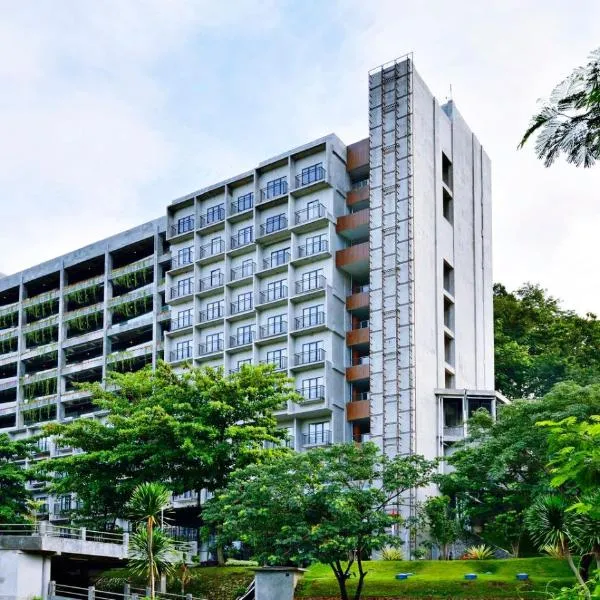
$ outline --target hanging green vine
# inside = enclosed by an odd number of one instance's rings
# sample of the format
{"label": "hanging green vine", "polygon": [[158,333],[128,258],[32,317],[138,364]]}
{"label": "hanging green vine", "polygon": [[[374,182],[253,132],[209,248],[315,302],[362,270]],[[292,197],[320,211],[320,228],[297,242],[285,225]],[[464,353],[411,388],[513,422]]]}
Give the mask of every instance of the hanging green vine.
{"label": "hanging green vine", "polygon": [[26,347],[34,347],[58,341],[58,326],[50,326],[42,328],[29,332],[25,334]]}
{"label": "hanging green vine", "polygon": [[148,312],[148,310],[152,308],[153,301],[151,296],[145,296],[138,298],[112,307],[113,315],[117,315],[126,318],[130,318]]}
{"label": "hanging green vine", "polygon": [[43,379],[27,384],[23,386],[23,395],[26,400],[31,400],[38,397],[53,395],[57,393],[57,380],[54,376],[49,378]]}
{"label": "hanging green vine", "polygon": [[18,326],[18,311],[13,312],[0,315],[0,329],[6,329]]}
{"label": "hanging green vine", "polygon": [[135,358],[130,351],[122,351],[120,352],[116,352],[112,354],[108,357],[107,366],[110,371],[123,372],[127,371],[131,371],[131,368],[135,360]]}
{"label": "hanging green vine", "polygon": [[101,284],[93,284],[95,285],[75,290],[67,294],[66,298],[70,310],[73,306],[81,307],[90,305],[101,300],[100,293],[103,287]]}
{"label": "hanging green vine", "polygon": [[42,406],[30,409],[26,409],[22,411],[24,425],[31,425],[39,422],[52,420],[56,418],[56,404],[48,404]]}
{"label": "hanging green vine", "polygon": [[59,307],[59,303],[57,299],[49,299],[38,303],[27,306],[25,310],[27,322],[33,322],[58,313]]}
{"label": "hanging green vine", "polygon": [[153,267],[148,267],[141,270],[137,270],[132,272],[126,273],[117,277],[112,280],[114,286],[130,290],[135,289],[153,281]]}
{"label": "hanging green vine", "polygon": [[78,334],[96,330],[103,325],[103,315],[100,311],[87,314],[81,315],[68,320],[66,323],[67,327],[67,334],[70,336],[74,334]]}
{"label": "hanging green vine", "polygon": [[17,351],[18,345],[18,337],[7,338],[0,339],[0,354],[5,354]]}

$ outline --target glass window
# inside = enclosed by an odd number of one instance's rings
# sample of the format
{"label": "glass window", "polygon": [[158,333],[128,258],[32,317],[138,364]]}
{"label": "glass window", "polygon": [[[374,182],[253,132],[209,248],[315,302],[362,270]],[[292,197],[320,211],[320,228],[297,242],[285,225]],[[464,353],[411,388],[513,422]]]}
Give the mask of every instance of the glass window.
{"label": "glass window", "polygon": [[177,282],[177,296],[181,296],[193,293],[192,292],[192,278],[186,278]]}
{"label": "glass window", "polygon": [[190,231],[194,228],[194,215],[189,215],[178,219],[177,224],[177,232],[180,234]]}
{"label": "glass window", "polygon": [[321,422],[319,423],[310,423],[308,429],[308,440],[307,440],[309,444],[323,444],[328,442],[328,434],[329,434],[327,422]]}
{"label": "glass window", "polygon": [[211,254],[217,254],[223,251],[223,241],[221,237],[220,236],[216,236],[211,239],[210,244],[210,248]]}
{"label": "glass window", "polygon": [[286,332],[287,328],[286,327],[287,323],[285,314],[268,317],[267,322],[267,330],[269,335],[277,335]]}
{"label": "glass window", "polygon": [[210,272],[210,282],[211,286],[215,286],[222,285],[223,281],[223,277],[222,273],[221,268],[215,268],[217,269],[212,269]]}
{"label": "glass window", "polygon": [[241,275],[243,276],[247,276],[253,274],[254,270],[254,264],[253,259],[249,258],[243,260],[241,266]]}
{"label": "glass window", "polygon": [[184,248],[180,248],[177,253],[177,261],[178,265],[183,265],[188,264],[192,262],[193,247],[190,247]]}
{"label": "glass window", "polygon": [[268,217],[265,222],[265,233],[267,234],[275,232],[285,228],[287,224],[287,219],[284,213],[277,215]]}
{"label": "glass window", "polygon": [[319,234],[321,235],[312,236],[307,238],[305,244],[305,250],[307,255],[315,254],[327,250],[327,234]]}
{"label": "glass window", "polygon": [[305,399],[316,399],[322,397],[324,392],[323,387],[324,378],[320,376],[318,377],[310,378],[303,380],[302,385],[302,394]]}
{"label": "glass window", "polygon": [[266,194],[267,199],[279,196],[287,193],[287,177],[280,177],[282,178],[275,179],[267,183]]}
{"label": "glass window", "polygon": [[275,300],[287,297],[287,292],[286,279],[283,279],[267,283],[267,301]]}
{"label": "glass window", "polygon": [[236,202],[237,206],[237,211],[240,212],[252,208],[253,204],[253,192],[249,192],[249,193],[242,195],[238,197]]}
{"label": "glass window", "polygon": [[324,170],[321,162],[316,164],[302,169],[301,174],[301,185],[307,185],[316,181],[321,180],[324,176]]}
{"label": "glass window", "polygon": [[207,224],[223,220],[225,215],[224,204],[221,204],[208,208],[206,214],[206,220]]}
{"label": "glass window", "polygon": [[181,360],[192,357],[192,340],[186,340],[184,341],[179,341],[176,343],[175,358],[177,360]]}
{"label": "glass window", "polygon": [[303,308],[302,312],[303,320],[303,326],[306,327],[317,325],[323,322],[324,314],[324,305],[320,304],[322,305],[317,305]]}
{"label": "glass window", "polygon": [[245,325],[243,326],[238,326],[237,331],[237,344],[245,344],[253,342],[253,330],[252,325]]}
{"label": "glass window", "polygon": [[238,294],[237,302],[238,312],[252,309],[252,292],[246,292]]}
{"label": "glass window", "polygon": [[287,368],[287,352],[284,348],[279,350],[272,350],[267,352],[267,362],[271,363],[275,365],[277,369],[283,369]]}
{"label": "glass window", "polygon": [[223,314],[223,300],[218,301],[214,301],[207,304],[206,309],[207,319],[213,319],[221,317]]}
{"label": "glass window", "polygon": [[215,334],[211,334],[206,336],[206,352],[213,352],[221,350],[223,346],[223,333],[217,333]]}
{"label": "glass window", "polygon": [[320,268],[315,270],[303,273],[301,278],[302,286],[303,291],[307,291],[319,288],[321,281],[322,276],[323,278],[324,269]]}
{"label": "glass window", "polygon": [[176,327],[179,328],[190,326],[192,325],[192,309],[182,310],[178,311],[177,316],[176,323]]}
{"label": "glass window", "polygon": [[237,361],[237,368],[240,369],[243,365],[248,364],[252,364],[252,359],[250,358],[246,358],[248,359],[242,359]]}
{"label": "glass window", "polygon": [[288,261],[289,253],[290,248],[289,247],[278,250],[271,251],[271,265],[272,267],[284,264]]}
{"label": "glass window", "polygon": [[310,342],[302,344],[302,359],[304,363],[311,362],[315,362],[323,360],[323,341],[317,341],[315,342]]}

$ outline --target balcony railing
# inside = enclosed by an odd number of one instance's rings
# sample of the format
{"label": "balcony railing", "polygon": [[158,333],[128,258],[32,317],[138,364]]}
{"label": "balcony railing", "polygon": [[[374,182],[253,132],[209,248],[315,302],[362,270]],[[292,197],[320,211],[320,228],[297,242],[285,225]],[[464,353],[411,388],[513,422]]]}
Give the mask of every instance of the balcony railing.
{"label": "balcony railing", "polygon": [[253,309],[253,302],[252,298],[248,299],[238,300],[231,303],[230,308],[230,314],[233,315],[248,311]]}
{"label": "balcony railing", "polygon": [[181,329],[192,326],[193,324],[193,316],[191,314],[180,317],[171,320],[171,331],[175,331]]}
{"label": "balcony railing", "polygon": [[306,208],[295,212],[295,224],[297,225],[311,221],[326,216],[326,207],[320,203],[312,204]]}
{"label": "balcony railing", "polygon": [[326,278],[321,275],[313,277],[308,277],[296,282],[296,295],[301,294],[317,290],[324,289],[326,285]]}
{"label": "balcony railing", "polygon": [[322,241],[309,243],[298,247],[298,256],[303,257],[315,255],[323,252],[327,252],[329,248],[328,240],[320,240]]}
{"label": "balcony railing", "polygon": [[326,172],[321,163],[319,163],[305,169],[303,169],[301,173],[295,177],[296,189],[325,179]]}
{"label": "balcony railing", "polygon": [[313,385],[315,386],[304,387],[296,390],[297,393],[302,396],[303,402],[307,402],[324,400],[325,396],[325,385]]}
{"label": "balcony railing", "polygon": [[370,394],[367,390],[362,392],[355,392],[352,396],[352,397],[351,401],[355,402],[360,401],[369,400],[370,396]]}
{"label": "balcony railing", "polygon": [[458,425],[456,426],[444,426],[443,431],[443,435],[446,437],[464,437],[465,433],[465,429],[464,425]]}
{"label": "balcony railing", "polygon": [[241,346],[250,344],[254,341],[255,337],[255,333],[252,329],[252,331],[238,334],[230,337],[230,347],[233,348]]}
{"label": "balcony railing", "polygon": [[223,351],[224,347],[224,341],[221,339],[207,342],[198,345],[199,356],[202,356],[214,353]]}
{"label": "balcony railing", "polygon": [[286,253],[276,254],[271,257],[263,259],[263,268],[268,269],[287,264],[290,260],[291,256],[290,252],[284,252]]}
{"label": "balcony railing", "polygon": [[330,445],[332,437],[330,431],[324,431],[317,433],[307,433],[303,434],[303,446],[313,446]]}
{"label": "balcony railing", "polygon": [[278,335],[286,334],[288,330],[288,326],[287,321],[282,321],[262,326],[260,328],[260,338],[262,339]]}
{"label": "balcony railing", "polygon": [[370,323],[368,319],[360,321],[350,330],[355,330],[369,328],[369,325]]}
{"label": "balcony railing", "polygon": [[300,366],[324,361],[326,356],[325,350],[321,349],[317,349],[309,351],[295,354],[294,363],[295,366]]}
{"label": "balcony railing", "polygon": [[288,183],[286,177],[283,177],[268,183],[266,187],[260,190],[260,201],[263,202],[268,200],[274,198],[284,195],[288,193]]}
{"label": "balcony railing", "polygon": [[202,292],[223,286],[224,284],[224,274],[220,273],[199,280],[198,291]]}
{"label": "balcony railing", "polygon": [[194,260],[193,255],[193,249],[190,249],[189,252],[183,253],[180,255],[175,255],[172,257],[171,268],[173,269],[181,267],[192,264]]}
{"label": "balcony railing", "polygon": [[236,214],[253,208],[254,202],[254,196],[253,192],[237,197],[237,200],[231,203],[231,214]]}
{"label": "balcony railing", "polygon": [[244,234],[239,233],[231,237],[231,249],[239,248],[254,243],[254,237],[253,228],[250,228],[247,232],[243,233]]}
{"label": "balcony railing", "polygon": [[208,211],[203,215],[199,217],[199,221],[198,228],[202,228],[218,222],[224,221],[225,217],[225,208],[223,203],[210,211]]}
{"label": "balcony railing", "polygon": [[201,311],[200,310],[198,322],[202,323],[225,317],[224,316],[224,309],[222,305],[219,306]]}
{"label": "balcony railing", "polygon": [[221,239],[218,239],[200,247],[199,250],[199,258],[207,258],[218,255],[225,252],[225,241]]}
{"label": "balcony railing", "polygon": [[192,294],[194,291],[192,282],[186,282],[185,285],[178,286],[174,286],[170,288],[170,299],[175,299],[183,297]]}
{"label": "balcony railing", "polygon": [[282,299],[288,298],[288,287],[284,285],[276,288],[270,289],[265,290],[260,292],[260,304],[276,301]]}
{"label": "balcony railing", "polygon": [[174,237],[194,230],[195,225],[194,216],[189,217],[191,218],[183,219],[175,224],[171,225],[170,230],[170,237]]}
{"label": "balcony railing", "polygon": [[275,370],[279,371],[287,369],[287,356],[283,356],[275,359],[269,359],[261,360],[259,364],[271,364],[275,366]]}
{"label": "balcony railing", "polygon": [[368,293],[370,290],[370,284],[363,284],[361,285],[353,285],[352,288],[352,292],[353,294],[364,293]]}
{"label": "balcony railing", "polygon": [[253,260],[252,262],[244,264],[238,267],[231,269],[230,276],[230,280],[233,281],[237,280],[253,275],[256,271],[256,264]]}
{"label": "balcony railing", "polygon": [[325,324],[325,312],[320,310],[319,312],[313,313],[300,317],[295,317],[295,329],[297,330],[304,329],[321,325]]}
{"label": "balcony railing", "polygon": [[263,236],[268,235],[287,228],[288,224],[287,217],[284,215],[279,215],[261,224],[260,229],[260,235]]}
{"label": "balcony railing", "polygon": [[353,434],[353,441],[356,443],[361,444],[370,441],[370,433],[359,433],[357,434]]}
{"label": "balcony railing", "polygon": [[193,353],[192,346],[190,345],[185,347],[179,348],[169,353],[169,358],[170,362],[173,362],[190,359],[193,357]]}

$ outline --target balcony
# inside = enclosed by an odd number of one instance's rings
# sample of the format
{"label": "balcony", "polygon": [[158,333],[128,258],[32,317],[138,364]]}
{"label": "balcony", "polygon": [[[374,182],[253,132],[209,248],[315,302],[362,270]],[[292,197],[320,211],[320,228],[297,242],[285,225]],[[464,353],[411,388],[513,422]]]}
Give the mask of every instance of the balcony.
{"label": "balcony", "polygon": [[171,263],[171,270],[181,269],[193,265],[194,258],[193,248],[188,248],[186,253],[179,254],[172,256]]}
{"label": "balcony", "polygon": [[289,231],[287,230],[288,224],[288,220],[286,214],[280,214],[275,217],[271,217],[264,223],[260,225],[260,238],[268,237],[270,241],[279,238],[289,236]]}
{"label": "balcony", "polygon": [[231,215],[236,215],[248,211],[252,209],[254,205],[254,195],[253,191],[238,197],[235,201],[231,202],[230,209]]}
{"label": "balcony", "polygon": [[295,296],[301,296],[301,298],[297,298],[298,301],[308,299],[312,297],[320,295],[326,288],[327,281],[325,277],[321,275],[316,276],[310,276],[300,280],[295,283]]}
{"label": "balcony", "polygon": [[[363,357],[363,362],[350,366],[346,368],[346,380],[349,382],[353,382],[357,381],[368,380],[370,375],[370,367],[368,362],[368,357]],[[364,358],[367,358],[365,362]]]}
{"label": "balcony", "polygon": [[368,309],[370,301],[369,294],[369,284],[366,285],[358,286],[353,289],[353,293],[346,298],[346,309],[349,311],[353,311],[363,309]]}
{"label": "balcony", "polygon": [[307,447],[312,446],[319,446],[330,445],[332,442],[332,436],[330,431],[323,431],[318,433],[307,433],[303,434],[303,446]]}
{"label": "balcony", "polygon": [[286,252],[284,253],[278,253],[273,255],[269,258],[263,258],[263,270],[267,270],[274,269],[278,268],[280,270],[288,265],[291,259],[291,252]]}
{"label": "balcony", "polygon": [[198,257],[198,261],[209,262],[219,256],[225,252],[225,241],[220,238],[209,243],[204,245],[199,248]]}
{"label": "balcony", "polygon": [[370,189],[368,185],[363,187],[356,189],[351,190],[347,195],[346,200],[347,206],[356,210],[359,209],[366,209],[369,207],[370,199]]}
{"label": "balcony", "polygon": [[336,232],[346,239],[354,240],[368,237],[369,231],[369,223],[370,213],[369,209],[363,209],[356,212],[339,217],[336,224]]}
{"label": "balcony", "polygon": [[365,241],[341,250],[338,250],[336,254],[336,266],[353,276],[367,276],[369,272],[369,242]]}
{"label": "balcony", "polygon": [[278,287],[261,291],[259,295],[259,304],[263,305],[287,300],[288,296],[288,288],[286,285],[282,285]]}
{"label": "balcony", "polygon": [[369,138],[366,138],[347,146],[346,167],[348,172],[359,170],[368,172],[370,157],[370,153]]}
{"label": "balcony", "polygon": [[198,345],[198,350],[199,356],[203,357],[209,355],[221,352],[224,350],[224,342],[221,338],[216,340],[207,342]]}
{"label": "balcony", "polygon": [[254,309],[252,297],[248,299],[243,299],[235,301],[230,304],[230,315],[236,315],[250,311]]}
{"label": "balcony", "polygon": [[361,345],[369,345],[370,339],[369,320],[363,320],[358,323],[352,330],[346,332],[346,343],[348,347],[356,346]]}
{"label": "balcony", "polygon": [[287,195],[288,191],[288,186],[287,177],[282,177],[267,183],[267,187],[260,189],[259,205],[269,205],[277,203],[279,201],[283,201]]}
{"label": "balcony", "polygon": [[225,218],[225,204],[221,204],[217,206],[210,209],[203,215],[199,217],[198,229],[203,229],[206,231],[219,227],[224,222]]}
{"label": "balcony", "polygon": [[225,277],[222,273],[218,273],[205,278],[199,280],[198,285],[198,293],[205,293],[220,287],[224,286]]}
{"label": "balcony", "polygon": [[170,330],[172,332],[190,327],[193,325],[193,317],[191,314],[187,314],[187,315],[180,317],[171,320],[171,326]]}
{"label": "balcony", "polygon": [[302,397],[301,404],[306,404],[316,402],[321,402],[325,400],[325,385],[316,385],[314,386],[304,387],[296,390],[296,393]]}
{"label": "balcony", "polygon": [[[328,240],[320,240],[320,241],[308,243],[302,246],[298,246],[297,251],[298,259],[296,259],[296,263],[300,259],[311,257],[320,254],[329,253],[329,245]],[[305,262],[311,262],[309,261],[302,261]]]}
{"label": "balcony", "polygon": [[303,316],[295,318],[294,323],[294,328],[296,332],[302,333],[306,330],[309,330],[315,328],[321,328],[325,326],[326,321],[325,312],[323,311],[319,311]]}
{"label": "balcony", "polygon": [[465,424],[450,426],[444,425],[443,430],[443,435],[444,441],[458,441],[464,439],[465,435]]}
{"label": "balcony", "polygon": [[271,338],[277,336],[286,335],[288,330],[288,325],[287,321],[281,321],[262,326],[260,326],[259,331],[259,338],[264,339]]}
{"label": "balcony", "polygon": [[326,170],[323,168],[322,163],[319,163],[303,169],[301,173],[295,176],[295,183],[294,194],[299,195],[305,193],[309,193],[323,187],[327,184],[326,174]]}
{"label": "balcony", "polygon": [[231,237],[231,250],[238,250],[249,246],[254,243],[254,235],[253,226],[248,228],[242,232],[239,232]]}
{"label": "balcony", "polygon": [[244,264],[238,267],[231,269],[230,274],[230,283],[234,282],[238,282],[252,276],[256,271],[257,265],[253,260],[252,262]]}
{"label": "balcony", "polygon": [[358,420],[367,419],[370,417],[370,401],[368,400],[351,401],[346,405],[347,421],[354,421]]}
{"label": "balcony", "polygon": [[169,238],[170,240],[176,237],[189,233],[193,232],[195,227],[195,222],[194,217],[195,216],[191,215],[187,218],[183,218],[179,220],[176,224],[171,225],[169,232],[170,233]]}
{"label": "balcony", "polygon": [[294,367],[300,367],[320,363],[325,361],[326,354],[325,350],[321,349],[314,350],[298,353],[294,355]]}
{"label": "balcony", "polygon": [[169,291],[169,300],[175,300],[183,298],[189,296],[194,293],[193,285],[191,281],[187,282],[187,280],[184,285],[180,285],[172,286]]}
{"label": "balcony", "polygon": [[174,350],[169,353],[169,362],[177,362],[187,360],[191,360],[193,357],[193,352],[191,344],[190,345],[183,347],[178,348]]}
{"label": "balcony", "polygon": [[287,370],[287,356],[283,356],[275,359],[267,359],[259,361],[261,365],[262,364],[269,365],[274,365],[276,371],[282,371]]}
{"label": "balcony", "polygon": [[222,305],[204,310],[199,312],[198,319],[199,323],[205,323],[224,318],[224,309]]}
{"label": "balcony", "polygon": [[255,331],[251,330],[250,332],[241,333],[230,337],[230,341],[229,346],[232,349],[241,347],[246,346],[252,344],[255,338]]}
{"label": "balcony", "polygon": [[326,207],[320,203],[312,203],[304,209],[296,211],[294,217],[294,229],[297,231],[308,231],[312,229],[323,227],[323,220],[327,219],[328,216]]}

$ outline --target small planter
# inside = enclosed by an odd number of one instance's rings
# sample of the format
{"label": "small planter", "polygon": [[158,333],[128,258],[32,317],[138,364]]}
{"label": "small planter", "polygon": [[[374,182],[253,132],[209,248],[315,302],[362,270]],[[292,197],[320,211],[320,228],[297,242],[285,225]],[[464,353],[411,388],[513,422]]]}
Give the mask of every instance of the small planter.
{"label": "small planter", "polygon": [[398,573],[397,575],[396,573],[395,579],[400,580],[404,580],[408,579],[408,574],[406,573]]}
{"label": "small planter", "polygon": [[517,573],[516,575],[516,579],[520,581],[525,581],[529,579],[529,575],[526,573]]}
{"label": "small planter", "polygon": [[465,580],[475,580],[477,579],[477,575],[473,573],[468,573],[470,574],[465,574],[464,577]]}

